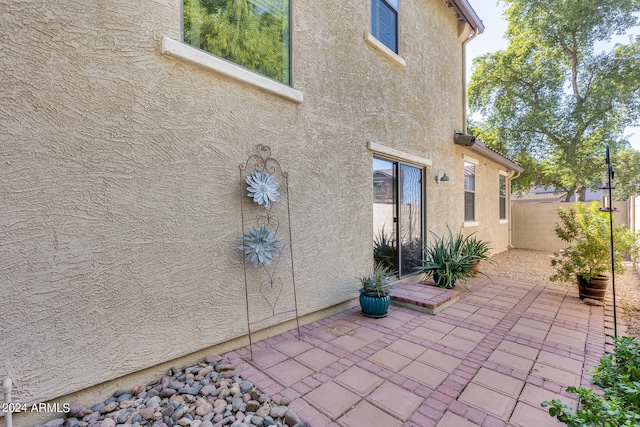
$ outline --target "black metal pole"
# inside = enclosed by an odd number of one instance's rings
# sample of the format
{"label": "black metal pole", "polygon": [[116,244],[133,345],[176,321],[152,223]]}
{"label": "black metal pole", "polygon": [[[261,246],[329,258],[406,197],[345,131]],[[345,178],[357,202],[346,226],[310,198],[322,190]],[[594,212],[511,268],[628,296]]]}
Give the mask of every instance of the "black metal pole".
{"label": "black metal pole", "polygon": [[613,213],[611,180],[613,172],[611,164],[609,164],[608,167],[609,183],[608,181],[609,191],[609,199],[610,207],[609,211],[610,227],[611,251],[611,258],[612,280],[613,301],[614,323],[614,336],[618,339],[617,328],[616,298],[615,277],[614,245],[613,223],[613,219],[612,217]]}
{"label": "black metal pole", "polygon": [[613,214],[612,186],[613,170],[610,159],[610,153],[608,145],[606,148],[606,157],[608,181],[607,185],[609,198],[609,208],[608,206],[610,225],[610,237],[611,259],[612,282],[613,300],[614,324],[614,337],[618,338],[617,329],[616,295],[615,286],[615,266],[614,255],[615,257],[614,249]]}

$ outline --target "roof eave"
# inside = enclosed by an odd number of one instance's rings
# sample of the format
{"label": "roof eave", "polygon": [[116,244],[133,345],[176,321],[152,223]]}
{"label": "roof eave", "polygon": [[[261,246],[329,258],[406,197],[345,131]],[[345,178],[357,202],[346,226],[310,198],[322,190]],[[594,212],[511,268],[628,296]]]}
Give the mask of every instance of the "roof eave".
{"label": "roof eave", "polygon": [[524,168],[520,165],[486,146],[484,142],[476,139],[476,143],[471,146],[467,148],[507,168],[516,172],[521,173],[524,171]]}
{"label": "roof eave", "polygon": [[468,0],[448,0],[449,4],[456,9],[457,12],[460,17],[471,26],[475,33],[476,34],[481,34],[485,28],[483,23],[469,3]]}

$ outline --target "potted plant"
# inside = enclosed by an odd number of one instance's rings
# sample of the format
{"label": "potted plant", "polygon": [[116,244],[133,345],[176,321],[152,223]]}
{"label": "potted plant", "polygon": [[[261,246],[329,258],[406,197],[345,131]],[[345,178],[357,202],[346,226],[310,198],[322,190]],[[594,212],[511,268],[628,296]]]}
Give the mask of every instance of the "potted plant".
{"label": "potted plant", "polygon": [[491,249],[488,243],[482,240],[477,238],[472,235],[468,236],[465,243],[467,253],[474,255],[475,260],[472,261],[472,269],[474,272],[474,276],[478,274],[480,266],[480,261],[488,259]]}
{"label": "potted plant", "polygon": [[421,263],[416,269],[433,278],[436,286],[451,289],[458,283],[465,286],[477,272],[473,266],[489,256],[489,248],[486,242],[477,239],[472,235],[464,237],[460,231],[454,236],[449,228],[448,234],[441,237],[431,232],[434,241],[424,244],[424,258]]}
{"label": "potted plant", "polygon": [[[551,263],[557,270],[550,280],[570,282],[577,279],[581,299],[588,298],[602,301],[604,298],[612,265],[610,220],[607,214],[599,211],[597,201],[587,205],[578,202],[570,208],[558,208],[560,223],[556,225],[555,232],[558,237],[570,245],[553,258]],[[636,260],[640,252],[640,246],[638,242],[639,235],[630,231],[626,226],[618,224],[613,227],[613,236],[614,244],[613,263],[616,272],[625,272],[624,257],[625,253],[629,255]]]}
{"label": "potted plant", "polygon": [[394,273],[389,267],[376,263],[370,273],[359,278],[361,286],[359,290],[360,295],[359,300],[362,310],[363,315],[375,318],[386,317],[390,303],[391,280]]}

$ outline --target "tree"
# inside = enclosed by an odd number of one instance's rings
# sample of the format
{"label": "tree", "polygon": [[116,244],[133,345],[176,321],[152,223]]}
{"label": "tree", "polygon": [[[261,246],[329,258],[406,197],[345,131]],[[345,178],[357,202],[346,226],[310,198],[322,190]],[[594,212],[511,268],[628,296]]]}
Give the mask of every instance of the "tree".
{"label": "tree", "polygon": [[614,200],[626,200],[635,195],[640,195],[640,152],[632,149],[628,149],[619,151],[612,159],[615,177],[613,183],[614,188],[613,193]]}
{"label": "tree", "polygon": [[628,144],[622,137],[625,126],[638,124],[640,108],[640,37],[630,38],[628,45],[618,44],[608,51],[597,51],[596,44],[625,33],[639,23],[640,0],[503,0],[507,6],[508,29],[506,36],[510,44],[506,50],[484,55],[474,60],[474,70],[469,87],[470,110],[483,114],[484,121],[478,125],[492,138],[484,142],[504,150],[527,168],[519,183],[524,189],[533,185],[552,186],[567,191],[567,201],[577,192],[599,187],[605,170],[604,161],[605,146],[609,145],[613,153]]}

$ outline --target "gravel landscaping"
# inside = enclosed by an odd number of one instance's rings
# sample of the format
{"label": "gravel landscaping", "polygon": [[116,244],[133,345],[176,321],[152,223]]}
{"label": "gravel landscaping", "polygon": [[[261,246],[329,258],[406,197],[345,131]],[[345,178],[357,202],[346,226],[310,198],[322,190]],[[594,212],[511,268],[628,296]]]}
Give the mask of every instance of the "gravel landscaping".
{"label": "gravel landscaping", "polygon": [[[549,277],[556,271],[549,262],[553,256],[552,253],[520,249],[513,249],[495,255],[490,259],[494,262],[483,262],[481,270],[489,276],[493,276],[526,281],[534,283],[549,283]],[[636,270],[631,267],[631,263],[627,263],[629,267],[625,274],[616,274],[616,297],[617,307],[623,309],[624,319],[628,327],[627,335],[640,338],[640,276]],[[578,286],[570,283],[559,283],[560,286]]]}
{"label": "gravel landscaping", "polygon": [[54,419],[39,427],[140,427],[144,426],[165,427],[218,427],[222,426],[241,427],[259,427],[264,426],[285,427],[309,427],[308,423],[300,420],[296,414],[288,409],[289,400],[278,395],[274,398],[261,392],[250,382],[242,379],[228,359],[214,354],[209,356],[203,362],[196,362],[180,368],[173,368],[157,382],[137,387],[132,390],[118,390],[107,400],[88,408],[74,402],[70,404],[70,409],[64,418]]}

